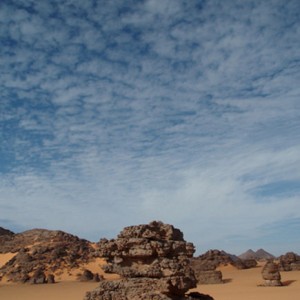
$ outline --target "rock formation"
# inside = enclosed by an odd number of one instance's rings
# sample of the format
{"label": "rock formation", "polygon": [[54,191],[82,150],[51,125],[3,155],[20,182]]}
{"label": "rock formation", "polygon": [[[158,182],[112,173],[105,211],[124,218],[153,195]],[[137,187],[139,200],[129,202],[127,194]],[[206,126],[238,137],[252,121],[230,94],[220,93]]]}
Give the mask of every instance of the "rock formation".
{"label": "rock formation", "polygon": [[265,260],[274,259],[275,257],[271,254],[263,249],[259,249],[256,251],[255,252],[251,249],[248,250],[240,255],[238,257],[243,260],[250,260],[248,259],[255,260]]}
{"label": "rock formation", "polygon": [[199,269],[206,270],[215,270],[218,266],[230,264],[238,269],[245,269],[251,267],[256,266],[257,262],[252,260],[250,261],[245,261],[240,259],[236,256],[231,254],[226,253],[225,251],[215,250],[210,250],[205,253],[193,259],[194,260],[193,265],[197,265],[198,270]]}
{"label": "rock formation", "polygon": [[281,280],[281,276],[279,270],[278,265],[272,261],[268,261],[265,265],[262,270],[262,276],[265,282],[264,281],[264,286],[282,286]]}
{"label": "rock formation", "polygon": [[[60,231],[53,231],[41,229],[34,229],[18,234],[13,235],[10,239],[5,240],[0,246],[0,253],[15,252],[16,254],[13,258],[0,268],[0,278],[5,276],[7,280],[14,282],[18,282],[47,283],[52,281],[51,276],[57,272],[61,272],[62,269],[70,270],[74,268],[78,268],[81,264],[90,261],[94,255],[95,251],[89,242],[67,233]],[[48,276],[51,277],[47,280]]]}
{"label": "rock formation", "polygon": [[280,271],[289,271],[300,270],[300,256],[295,253],[291,252],[286,253],[286,254],[279,257],[279,267]]}
{"label": "rock formation", "polygon": [[87,300],[147,300],[154,299],[158,300],[185,299],[209,299],[198,293],[187,296],[185,294],[191,288],[196,287],[196,280],[194,273],[189,264],[189,258],[191,258],[194,252],[194,247],[192,243],[187,243],[183,238],[182,232],[171,225],[165,224],[161,222],[154,221],[147,225],[142,225],[126,227],[119,235],[117,239],[108,241],[104,239],[99,242],[99,256],[106,258],[108,264],[105,269],[106,272],[112,272],[120,275],[122,279],[111,281],[102,281],[97,289],[87,293],[84,299]]}

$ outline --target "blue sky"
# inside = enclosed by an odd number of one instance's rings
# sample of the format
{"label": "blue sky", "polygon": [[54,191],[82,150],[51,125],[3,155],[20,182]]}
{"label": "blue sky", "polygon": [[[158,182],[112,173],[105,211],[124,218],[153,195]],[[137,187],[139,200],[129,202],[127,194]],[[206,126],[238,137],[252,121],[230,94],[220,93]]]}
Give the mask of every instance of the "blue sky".
{"label": "blue sky", "polygon": [[281,254],[291,250],[300,253],[300,51],[300,2],[296,0],[253,1],[249,0],[220,1],[182,0],[105,1],[87,0],[2,0],[0,4],[0,130],[0,226],[19,231],[36,227],[64,230],[95,241],[102,237],[112,238],[125,226],[159,220],[172,224],[184,231],[185,239],[194,243],[199,254],[214,247],[238,254],[250,248],[263,248],[275,254]]}

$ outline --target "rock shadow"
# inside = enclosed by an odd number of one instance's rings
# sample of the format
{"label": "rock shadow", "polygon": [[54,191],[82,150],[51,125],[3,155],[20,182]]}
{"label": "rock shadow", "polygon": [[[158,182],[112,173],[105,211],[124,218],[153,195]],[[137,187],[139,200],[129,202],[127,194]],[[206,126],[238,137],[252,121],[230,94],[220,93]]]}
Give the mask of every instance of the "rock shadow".
{"label": "rock shadow", "polygon": [[230,283],[232,282],[232,278],[226,278],[221,281],[225,284]]}
{"label": "rock shadow", "polygon": [[285,280],[287,281],[282,281],[282,285],[284,286],[288,286],[297,281],[295,280]]}

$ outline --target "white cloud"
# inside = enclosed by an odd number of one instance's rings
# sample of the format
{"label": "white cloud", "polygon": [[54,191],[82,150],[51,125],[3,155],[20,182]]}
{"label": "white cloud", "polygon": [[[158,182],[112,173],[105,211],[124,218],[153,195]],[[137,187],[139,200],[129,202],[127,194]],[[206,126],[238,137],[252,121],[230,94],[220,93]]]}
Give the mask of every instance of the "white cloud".
{"label": "white cloud", "polygon": [[[220,240],[232,241],[232,248],[237,249],[245,236],[258,243],[254,236],[266,234],[261,228],[282,222],[291,217],[299,218],[298,195],[282,194],[282,199],[275,195],[264,197],[257,192],[263,186],[278,182],[299,182],[299,94],[298,49],[295,41],[299,28],[294,12],[300,7],[293,1],[282,10],[280,2],[269,4],[247,1],[227,3],[215,1],[206,2],[199,8],[194,1],[184,4],[179,1],[149,1],[135,5],[119,2],[97,6],[90,2],[75,2],[73,6],[69,3],[59,3],[55,6],[24,2],[22,9],[16,7],[14,2],[4,5],[4,11],[9,12],[1,18],[3,41],[1,65],[2,92],[0,120],[4,126],[1,135],[2,145],[1,166],[0,204],[9,222],[25,228],[33,226],[56,227],[82,234],[96,238],[97,230],[111,235],[130,223],[146,222],[160,218],[182,228],[199,247],[217,245]],[[89,225],[82,229],[80,218]]]}

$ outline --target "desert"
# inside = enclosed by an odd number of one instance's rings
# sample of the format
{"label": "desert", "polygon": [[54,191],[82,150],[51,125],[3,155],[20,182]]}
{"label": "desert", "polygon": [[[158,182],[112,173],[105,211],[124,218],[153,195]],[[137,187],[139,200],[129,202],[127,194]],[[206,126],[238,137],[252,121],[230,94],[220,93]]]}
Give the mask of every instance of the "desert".
{"label": "desert", "polygon": [[[243,258],[215,249],[196,257],[194,255],[195,250],[193,244],[184,240],[182,231],[170,225],[158,221],[154,221],[148,224],[125,227],[120,233],[116,239],[108,240],[104,238],[100,239],[98,243],[93,243],[64,232],[41,229],[35,229],[16,234],[1,227],[0,246],[0,299],[15,300],[35,300],[39,299],[50,300],[70,299],[74,300],[115,299],[183,299],[246,300],[277,300],[281,299],[298,300],[300,291],[299,255],[291,252],[276,258],[262,249],[258,251],[262,257],[253,255],[252,250],[239,256]],[[267,279],[275,274],[280,286],[266,286]],[[268,272],[267,264],[271,264],[272,272]],[[217,279],[211,274],[218,274]],[[50,274],[53,282],[48,280]],[[201,281],[207,275],[206,281]]]}

